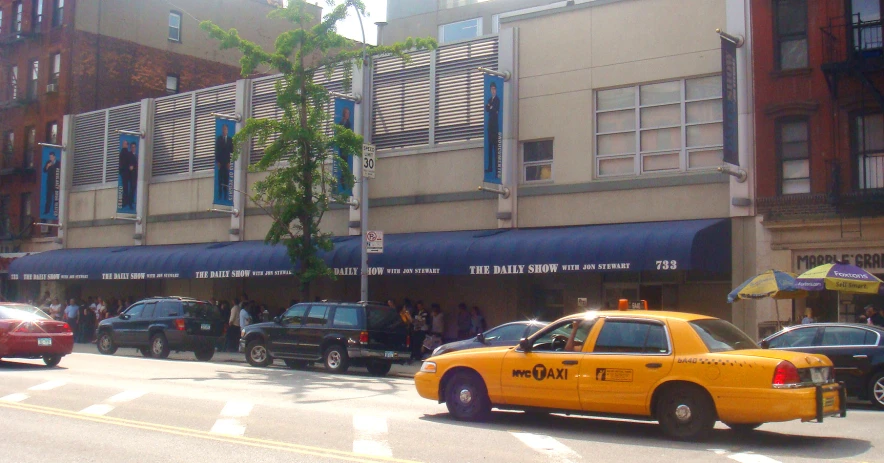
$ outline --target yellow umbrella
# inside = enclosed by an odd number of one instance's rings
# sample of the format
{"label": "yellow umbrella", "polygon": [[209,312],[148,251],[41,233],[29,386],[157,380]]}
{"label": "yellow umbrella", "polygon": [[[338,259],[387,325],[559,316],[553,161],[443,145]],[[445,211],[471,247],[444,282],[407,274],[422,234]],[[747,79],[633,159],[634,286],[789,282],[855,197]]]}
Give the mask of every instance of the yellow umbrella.
{"label": "yellow umbrella", "polygon": [[768,297],[776,299],[794,299],[807,297],[807,292],[803,290],[795,289],[795,274],[776,270],[768,270],[747,280],[742,284],[733,290],[728,296],[728,302],[732,303],[738,300],[747,299],[760,299]]}

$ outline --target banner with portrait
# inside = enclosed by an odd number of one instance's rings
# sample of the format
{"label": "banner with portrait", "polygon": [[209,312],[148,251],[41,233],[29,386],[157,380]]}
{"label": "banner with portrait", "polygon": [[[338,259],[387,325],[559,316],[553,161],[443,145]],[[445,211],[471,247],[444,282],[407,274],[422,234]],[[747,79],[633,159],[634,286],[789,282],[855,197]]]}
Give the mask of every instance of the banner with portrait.
{"label": "banner with portrait", "polygon": [[503,115],[504,81],[502,77],[485,74],[484,79],[484,150],[483,155],[484,172],[483,181],[487,183],[502,184],[502,137]]}
{"label": "banner with portrait", "polygon": [[235,173],[232,158],[234,147],[233,139],[236,131],[236,122],[232,120],[222,119],[215,119],[215,125],[214,174],[214,196],[213,204],[233,207],[234,179]]}
{"label": "banner with portrait", "polygon": [[41,164],[42,168],[41,179],[40,202],[40,212],[39,216],[41,220],[49,222],[58,220],[59,212],[60,187],[62,152],[61,148],[55,147],[43,146],[42,151]]}
{"label": "banner with portrait", "polygon": [[[334,101],[334,123],[352,131],[353,129],[353,117],[355,113],[355,101],[337,98]],[[352,196],[352,187],[348,187],[344,185],[343,176],[344,169],[349,169],[352,173],[353,159],[353,155],[343,156],[343,160],[346,162],[346,166],[342,166],[336,159],[333,166],[333,174],[336,180],[336,193],[345,196]],[[340,150],[336,149],[338,156],[341,156]]]}
{"label": "banner with portrait", "polygon": [[140,138],[136,135],[120,134],[119,141],[118,176],[117,214],[137,214],[136,206],[137,198],[136,196],[138,179],[138,166]]}
{"label": "banner with portrait", "polygon": [[738,105],[736,44],[726,38],[722,37],[721,42],[722,93],[723,103],[723,161],[739,167]]}

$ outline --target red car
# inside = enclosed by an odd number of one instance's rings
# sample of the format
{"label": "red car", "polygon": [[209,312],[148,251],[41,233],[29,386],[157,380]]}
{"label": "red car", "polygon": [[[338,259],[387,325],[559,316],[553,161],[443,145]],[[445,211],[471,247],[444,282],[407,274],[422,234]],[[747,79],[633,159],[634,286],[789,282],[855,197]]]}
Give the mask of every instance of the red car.
{"label": "red car", "polygon": [[0,303],[0,358],[42,358],[45,364],[50,367],[56,366],[64,355],[70,354],[73,349],[73,333],[68,323],[51,319],[42,310],[26,304]]}

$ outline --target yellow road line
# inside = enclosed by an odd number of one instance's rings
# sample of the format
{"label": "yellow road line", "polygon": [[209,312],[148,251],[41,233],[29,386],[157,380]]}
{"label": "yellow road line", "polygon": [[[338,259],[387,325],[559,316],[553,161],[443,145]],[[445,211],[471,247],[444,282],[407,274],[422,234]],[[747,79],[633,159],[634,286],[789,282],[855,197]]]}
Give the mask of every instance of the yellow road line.
{"label": "yellow road line", "polygon": [[240,436],[225,436],[193,429],[172,426],[105,416],[87,415],[67,410],[19,403],[5,402],[0,402],[0,408],[14,409],[48,415],[112,425],[158,432],[186,437],[190,437],[221,442],[244,445],[272,450],[276,450],[354,462],[362,462],[419,463],[412,460],[406,460],[380,456],[368,455],[291,443]]}

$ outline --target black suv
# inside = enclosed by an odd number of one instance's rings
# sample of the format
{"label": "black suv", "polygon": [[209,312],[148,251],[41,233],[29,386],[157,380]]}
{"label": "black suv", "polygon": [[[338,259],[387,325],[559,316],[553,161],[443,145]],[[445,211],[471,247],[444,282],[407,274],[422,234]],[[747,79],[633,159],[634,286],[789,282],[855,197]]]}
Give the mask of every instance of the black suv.
{"label": "black suv", "polygon": [[323,362],[327,370],[333,373],[343,373],[351,366],[365,366],[371,374],[381,376],[388,374],[393,363],[405,363],[410,357],[408,329],[395,309],[376,303],[364,303],[316,302],[296,304],[271,322],[250,325],[243,329],[240,344],[240,351],[245,353],[247,361],[254,366],[268,366],[276,358],[282,359],[291,368],[301,368],[316,362]]}
{"label": "black suv", "polygon": [[153,297],[136,302],[123,313],[117,317],[102,320],[97,329],[97,346],[100,353],[107,355],[113,355],[119,347],[137,347],[145,357],[167,358],[171,350],[180,351],[193,351],[199,361],[209,361],[213,356],[215,351],[214,346],[216,339],[223,334],[224,324],[219,309],[210,303],[194,299],[179,297]]}

